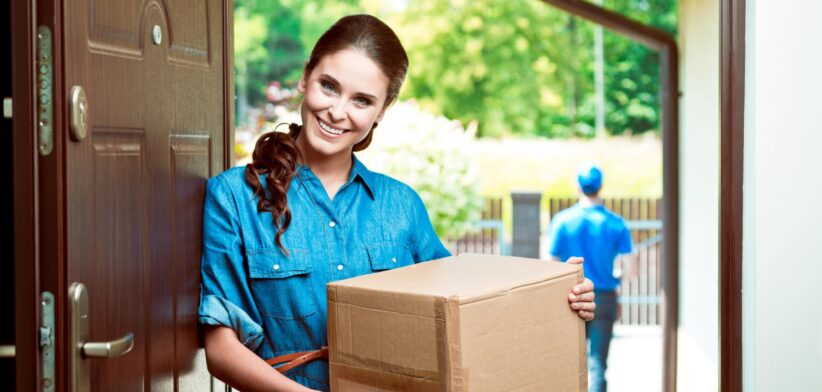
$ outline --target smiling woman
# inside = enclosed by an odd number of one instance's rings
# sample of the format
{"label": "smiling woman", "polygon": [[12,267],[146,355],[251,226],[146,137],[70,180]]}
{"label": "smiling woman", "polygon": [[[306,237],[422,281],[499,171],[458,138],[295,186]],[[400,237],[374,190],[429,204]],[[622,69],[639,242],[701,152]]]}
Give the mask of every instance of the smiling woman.
{"label": "smiling woman", "polygon": [[[203,221],[202,294],[198,320],[207,327],[205,342],[209,371],[239,390],[330,390],[327,356],[327,302],[325,286],[329,282],[449,256],[434,230],[423,202],[412,188],[390,177],[370,171],[352,154],[368,147],[379,121],[398,95],[409,65],[405,52],[393,30],[373,16],[358,15],[341,18],[316,43],[297,88],[303,95],[301,110],[302,125],[290,124],[289,133],[271,132],[260,137],[254,151],[252,164],[228,170],[208,181]],[[582,319],[593,318],[592,285],[586,282],[575,287],[569,303]],[[387,267],[379,255],[396,254]]]}
{"label": "smiling woman", "polygon": [[[374,61],[358,49],[346,49],[340,52],[326,56],[311,73],[301,79],[297,89],[304,94],[301,114],[303,125],[303,132],[296,140],[307,161],[319,160],[329,169],[350,159],[350,150],[358,151],[364,149],[369,144],[376,124],[382,119],[388,104],[387,97],[389,81]],[[331,198],[342,183],[344,178],[334,183],[325,184]]]}

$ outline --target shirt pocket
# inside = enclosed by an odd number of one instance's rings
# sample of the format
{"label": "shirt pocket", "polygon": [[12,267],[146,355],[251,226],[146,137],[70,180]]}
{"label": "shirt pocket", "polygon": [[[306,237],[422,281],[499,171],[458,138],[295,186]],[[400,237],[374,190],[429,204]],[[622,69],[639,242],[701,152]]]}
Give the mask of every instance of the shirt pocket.
{"label": "shirt pocket", "polygon": [[400,243],[390,242],[383,242],[375,244],[365,246],[366,247],[372,271],[380,271],[393,269],[414,264],[414,261],[411,252],[408,247]]}
{"label": "shirt pocket", "polygon": [[284,255],[279,249],[260,249],[258,250],[248,250],[246,254],[249,265],[250,285],[258,309],[263,316],[286,320],[300,319],[317,312],[315,293],[311,276],[313,269],[309,252],[303,249],[289,249],[289,256]]}

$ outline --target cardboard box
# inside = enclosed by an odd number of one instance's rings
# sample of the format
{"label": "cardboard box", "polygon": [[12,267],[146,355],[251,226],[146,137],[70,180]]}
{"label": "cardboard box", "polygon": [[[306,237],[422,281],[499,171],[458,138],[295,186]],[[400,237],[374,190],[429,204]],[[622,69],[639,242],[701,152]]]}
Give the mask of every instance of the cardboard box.
{"label": "cardboard box", "polygon": [[464,254],[447,258],[331,283],[327,287],[331,388],[335,391],[587,391],[587,373],[584,322],[569,308],[567,297],[573,286],[584,279],[580,266],[548,261],[501,256]]}

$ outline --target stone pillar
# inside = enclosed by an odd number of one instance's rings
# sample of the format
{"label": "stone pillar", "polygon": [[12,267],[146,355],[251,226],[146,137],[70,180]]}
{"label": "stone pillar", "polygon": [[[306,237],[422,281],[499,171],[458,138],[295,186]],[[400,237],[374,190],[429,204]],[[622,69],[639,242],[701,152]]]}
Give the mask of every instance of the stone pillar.
{"label": "stone pillar", "polygon": [[515,256],[531,258],[539,258],[540,254],[540,237],[541,233],[540,228],[540,209],[541,193],[535,193],[517,192],[511,194],[513,215],[512,220],[512,236],[511,255]]}

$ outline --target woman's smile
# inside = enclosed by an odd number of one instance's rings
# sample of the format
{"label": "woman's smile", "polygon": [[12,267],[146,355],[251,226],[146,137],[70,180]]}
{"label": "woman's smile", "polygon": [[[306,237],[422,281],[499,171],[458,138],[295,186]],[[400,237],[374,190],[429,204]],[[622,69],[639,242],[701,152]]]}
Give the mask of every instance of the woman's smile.
{"label": "woman's smile", "polygon": [[335,128],[327,122],[322,120],[320,117],[316,117],[318,123],[320,128],[327,133],[331,135],[336,136],[342,135],[345,131],[344,129]]}

